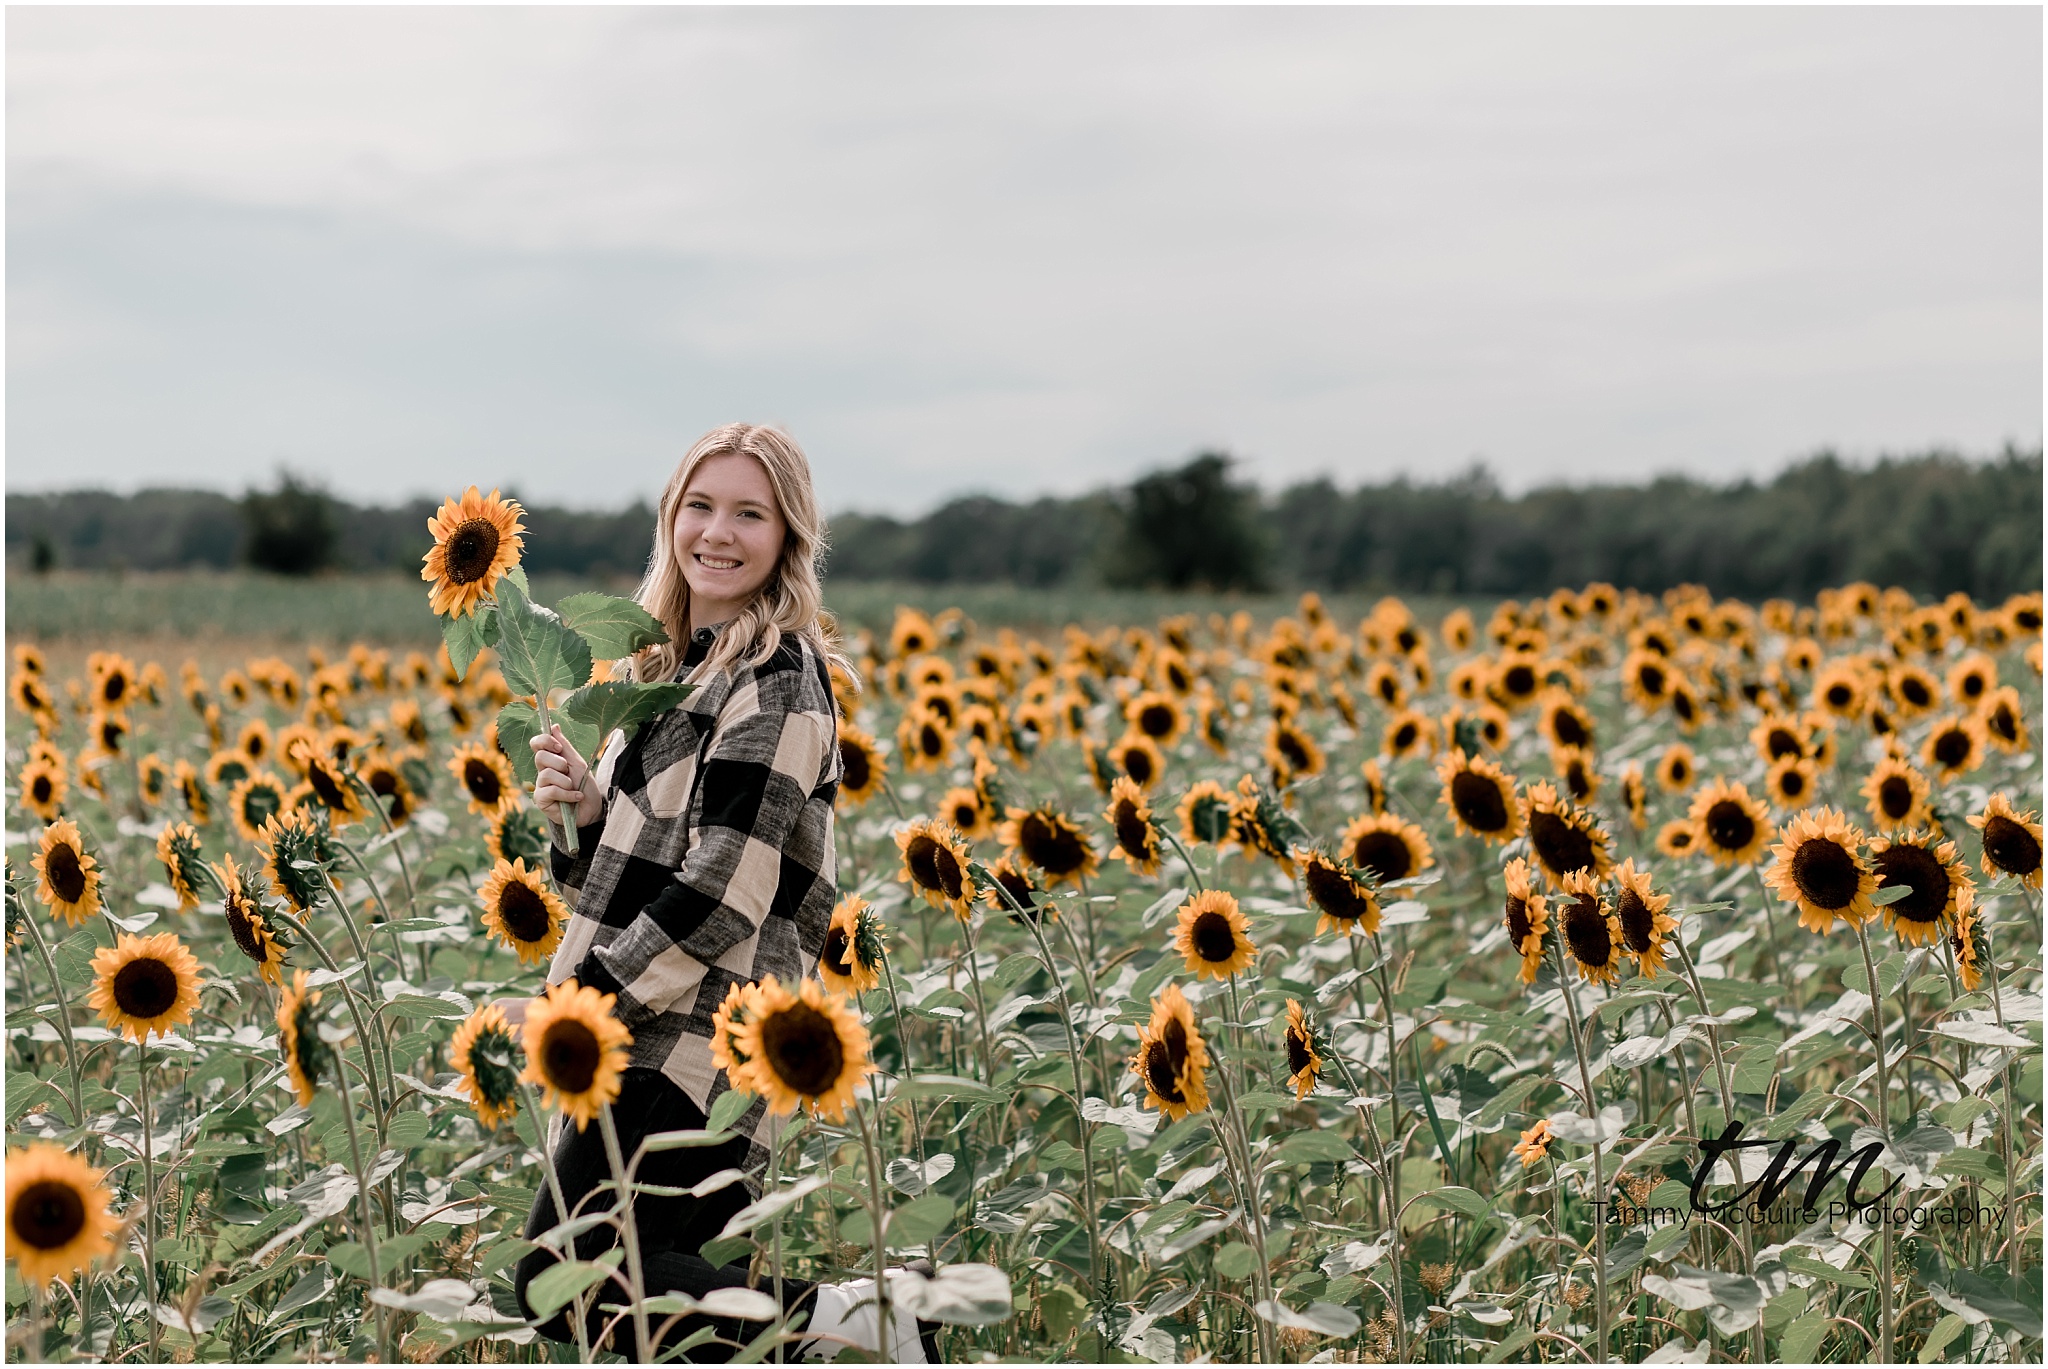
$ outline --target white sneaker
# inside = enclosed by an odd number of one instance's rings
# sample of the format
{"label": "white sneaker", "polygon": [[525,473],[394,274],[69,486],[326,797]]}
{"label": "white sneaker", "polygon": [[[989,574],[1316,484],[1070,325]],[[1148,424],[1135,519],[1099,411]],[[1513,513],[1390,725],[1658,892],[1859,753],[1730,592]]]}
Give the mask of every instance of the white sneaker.
{"label": "white sneaker", "polygon": [[[879,1306],[875,1296],[875,1282],[871,1277],[838,1284],[819,1284],[815,1290],[813,1311],[805,1331],[820,1336],[837,1336],[873,1354],[879,1341]],[[890,1362],[901,1364],[928,1363],[916,1317],[898,1307],[892,1307]],[[843,1341],[816,1339],[803,1344],[799,1355],[808,1362],[833,1360],[844,1347]],[[905,1271],[889,1270],[892,1280]]]}

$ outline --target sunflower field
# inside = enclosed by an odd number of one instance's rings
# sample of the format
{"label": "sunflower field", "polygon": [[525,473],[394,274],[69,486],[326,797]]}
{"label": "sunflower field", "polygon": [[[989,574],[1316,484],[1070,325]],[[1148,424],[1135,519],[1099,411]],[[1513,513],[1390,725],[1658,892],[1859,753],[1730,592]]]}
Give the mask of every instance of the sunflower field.
{"label": "sunflower field", "polygon": [[[1350,624],[1309,594],[1285,617],[1184,614],[1035,636],[914,609],[845,641],[837,906],[817,979],[734,990],[713,1045],[734,1087],[677,1146],[713,1143],[757,1095],[785,1118],[753,1201],[703,1255],[750,1265],[757,1289],[929,1260],[929,1273],[891,1282],[894,1315],[938,1320],[946,1359],[1138,1362],[2039,1361],[2042,1338],[2041,594],[1989,605],[1850,584],[1806,604],[1721,602],[1694,586],[1654,596],[1598,585],[1424,619],[1393,598]],[[762,1292],[644,1297],[635,1260],[563,1261],[531,1287],[536,1303],[612,1310],[609,1336],[568,1346],[535,1337],[511,1287],[554,1118],[610,1127],[603,1085],[625,1033],[593,991],[557,989],[516,1028],[492,1002],[537,995],[564,920],[525,739],[543,697],[518,698],[508,643],[456,655],[371,645],[238,659],[217,672],[100,649],[69,671],[33,640],[12,644],[7,742],[7,1314],[9,1358],[146,1362],[632,1359],[666,1325],[670,1357],[781,1360],[803,1339]]]}

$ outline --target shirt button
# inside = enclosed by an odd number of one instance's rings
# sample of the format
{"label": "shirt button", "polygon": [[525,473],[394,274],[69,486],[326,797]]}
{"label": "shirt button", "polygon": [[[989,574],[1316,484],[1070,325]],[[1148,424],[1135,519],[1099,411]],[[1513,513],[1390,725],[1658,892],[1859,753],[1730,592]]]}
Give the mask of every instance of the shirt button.
{"label": "shirt button", "polygon": [[710,645],[716,636],[711,628],[699,628],[693,635],[692,640],[701,645]]}

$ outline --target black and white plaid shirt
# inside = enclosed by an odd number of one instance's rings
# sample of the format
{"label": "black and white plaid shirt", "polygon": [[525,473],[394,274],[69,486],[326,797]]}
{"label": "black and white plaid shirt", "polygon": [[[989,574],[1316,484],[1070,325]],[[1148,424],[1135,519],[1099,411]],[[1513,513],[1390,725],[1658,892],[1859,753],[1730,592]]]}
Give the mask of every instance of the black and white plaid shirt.
{"label": "black and white plaid shirt", "polygon": [[[642,725],[622,746],[615,735],[594,771],[605,805],[598,820],[579,830],[579,857],[565,855],[558,815],[549,814],[556,839],[550,864],[573,913],[547,974],[550,985],[569,979],[618,997],[614,1013],[634,1034],[629,1063],[661,1070],[707,1112],[730,1083],[711,1061],[712,1019],[731,986],[772,975],[792,986],[815,969],[835,902],[834,801],[841,776],[835,701],[824,661],[812,643],[789,635],[766,661],[708,674],[698,670],[718,630],[706,627],[692,634],[681,675],[699,686],[680,706]],[[759,1100],[736,1127],[759,1146],[771,1138]]]}

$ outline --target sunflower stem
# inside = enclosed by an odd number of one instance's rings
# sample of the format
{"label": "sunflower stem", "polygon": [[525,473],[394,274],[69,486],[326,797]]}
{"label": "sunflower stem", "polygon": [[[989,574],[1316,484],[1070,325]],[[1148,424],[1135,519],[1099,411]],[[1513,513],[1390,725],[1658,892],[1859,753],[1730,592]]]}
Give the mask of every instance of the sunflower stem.
{"label": "sunflower stem", "polygon": [[156,1316],[157,1282],[155,1249],[156,1213],[156,1194],[149,1081],[149,1066],[146,1041],[138,1041],[138,1096],[142,1135],[142,1156],[144,1175],[144,1267],[143,1290],[148,1309],[147,1331],[152,1361],[161,1362],[160,1324]]}
{"label": "sunflower stem", "polygon": [[[1230,1062],[1225,1061],[1216,1073],[1224,1095],[1222,1142],[1226,1159],[1237,1172],[1237,1185],[1242,1203],[1242,1220],[1252,1241],[1256,1257],[1256,1287],[1263,1301],[1274,1301],[1256,1171],[1250,1156],[1243,1115],[1238,1108],[1231,1080]],[[1272,1325],[1266,1318],[1260,1317],[1254,1321],[1261,1360],[1276,1363],[1279,1357]]]}
{"label": "sunflower stem", "polygon": [[[347,1065],[338,1048],[336,1073],[353,1169],[357,1184],[369,1285],[372,1292],[382,1287],[378,1259],[375,1217],[351,1095],[347,1082]],[[380,1360],[390,1362],[388,1309],[371,1297],[370,1302],[375,1324]],[[365,1078],[370,1078],[368,1045],[364,1042]]]}
{"label": "sunflower stem", "polygon": [[886,1360],[894,1343],[892,1334],[893,1310],[886,1279],[886,1241],[884,1201],[882,1195],[887,1190],[873,1132],[880,1124],[879,1116],[870,1120],[869,1109],[860,1109],[856,1103],[861,1139],[870,1175],[867,1204],[870,1216],[873,1264],[878,1318],[877,1353]]}
{"label": "sunflower stem", "polygon": [[[369,953],[350,909],[324,865],[320,872],[330,900],[341,913],[344,926],[360,959],[366,994],[372,1003],[376,1001],[377,991]],[[385,1073],[385,1095],[395,1095],[397,1091],[387,1024],[378,1019],[380,1029],[374,1038],[379,1046]],[[372,1094],[371,1101],[373,1115],[378,1120],[378,1138],[380,1147],[384,1136],[383,1103],[376,1091],[373,1068],[365,1068]],[[366,1067],[371,1064],[370,1045],[373,1038],[364,1033],[359,1020],[358,1031],[363,1040]],[[370,885],[375,893],[374,881]]]}
{"label": "sunflower stem", "polygon": [[[2007,1177],[2013,1174],[2013,1142],[2012,1112],[2017,1105],[2011,1072],[2011,1057],[2008,1053],[2002,1066],[2004,1096],[2000,1109],[2005,1171]],[[2003,1015],[1995,948],[1991,945],[1989,928],[1985,926],[1983,933],[1985,944],[1985,959],[1991,983],[1995,1019],[2002,1030],[2007,1029]],[[2021,1248],[2016,1231],[2008,1239],[2009,1272],[2015,1281],[2019,1278],[2021,1267]]]}
{"label": "sunflower stem", "polygon": [[1593,1090],[1581,1022],[1568,975],[1562,934],[1552,942],[1560,986],[1568,1009],[1568,1023],[1582,1087],[1585,1107],[1593,1123],[1595,1135],[1591,1157],[1593,1184],[1592,1212],[1595,1241],[1596,1342],[1594,1363],[1605,1363],[1608,1355],[1608,1309],[1607,1305],[1605,1207],[1608,1200],[1602,1157],[1604,1137],[1597,1098]]}
{"label": "sunflower stem", "polygon": [[[301,936],[305,943],[311,947],[328,970],[339,970],[339,964],[311,929],[310,918],[301,921],[280,907],[276,915]],[[366,1042],[370,1039],[359,1000],[345,977],[336,981],[355,1026],[358,1037]],[[383,1110],[383,1104],[378,1093],[374,1069],[366,1069],[366,1080],[372,1094],[371,1104],[380,1114]],[[366,1066],[370,1058],[365,1047]]]}
{"label": "sunflower stem", "polygon": [[[547,1142],[547,1128],[536,1092],[532,1084],[521,1080],[518,1084],[522,1101],[535,1129],[543,1172],[554,1207],[557,1223],[566,1222],[570,1217],[554,1161]],[[583,1313],[583,1301],[580,1297],[571,1310],[580,1363],[593,1363],[588,1337],[587,1319]]]}
{"label": "sunflower stem", "polygon": [[[1405,1310],[1400,1223],[1402,1213],[1399,1144],[1390,1162],[1384,1158],[1382,1164],[1389,1195],[1389,1229],[1395,1326],[1394,1347],[1396,1362],[1406,1361],[1408,1328]],[[1399,1117],[1397,1032],[1393,999],[1386,972],[1386,958],[1383,944],[1375,934],[1374,939],[1377,979],[1386,1026],[1388,1050],[1386,1078],[1393,1118]],[[1400,1132],[1397,1119],[1391,1129],[1398,1142]],[[1354,963],[1360,963],[1359,949],[1354,948]]]}
{"label": "sunflower stem", "polygon": [[[903,1074],[906,1078],[913,1073],[907,1027],[888,955],[884,953],[881,957],[896,1030]],[[913,1097],[905,1100],[910,1112],[914,1143],[921,1167],[925,1162],[926,1156],[921,1123],[915,1101]]]}
{"label": "sunflower stem", "polygon": [[645,1306],[646,1286],[638,1235],[631,1180],[624,1163],[609,1100],[601,1105],[599,1119],[608,1160],[613,1174],[617,1180],[631,1302],[638,1363],[648,1363],[651,1359],[648,1313]]}
{"label": "sunflower stem", "polygon": [[[579,855],[579,838],[575,805],[563,800],[557,807],[558,816],[564,831],[563,850],[573,858]],[[537,719],[540,730],[539,736],[552,737],[553,727],[544,689],[535,694]]]}
{"label": "sunflower stem", "polygon": [[56,1003],[55,1023],[65,1045],[72,1106],[72,1125],[79,1126],[86,1124],[82,1109],[82,1092],[79,1055],[69,1020],[69,1005],[64,992],[63,984],[32,912],[24,909],[22,919],[52,982]]}
{"label": "sunflower stem", "polygon": [[403,847],[403,841],[381,798],[353,769],[346,773],[350,782],[360,790],[370,808],[378,814],[385,832],[396,851],[407,896],[407,911],[409,917],[416,914],[416,890]]}
{"label": "sunflower stem", "polygon": [[1188,872],[1198,894],[1206,892],[1206,886],[1191,855],[1176,835],[1163,825],[1155,823],[1153,829],[1171,843]]}
{"label": "sunflower stem", "polygon": [[985,1079],[995,1079],[992,1054],[987,1029],[987,1014],[978,970],[973,921],[973,911],[971,903],[962,928],[967,950],[966,958],[975,1001],[981,1061]]}
{"label": "sunflower stem", "polygon": [[[1888,1051],[1882,1005],[1882,992],[1871,957],[1865,925],[1860,920],[1855,927],[1866,975],[1866,986],[1870,996],[1877,1051],[1876,1068],[1879,1096],[1876,1112],[1881,1137],[1889,1147],[1889,1082]],[[1893,1235],[1888,1203],[1878,1205],[1881,1243],[1879,1278],[1880,1308],[1880,1351],[1882,1364],[1894,1361],[1893,1294]]]}

